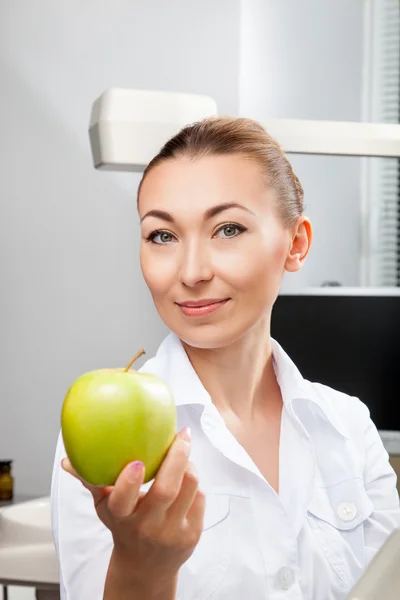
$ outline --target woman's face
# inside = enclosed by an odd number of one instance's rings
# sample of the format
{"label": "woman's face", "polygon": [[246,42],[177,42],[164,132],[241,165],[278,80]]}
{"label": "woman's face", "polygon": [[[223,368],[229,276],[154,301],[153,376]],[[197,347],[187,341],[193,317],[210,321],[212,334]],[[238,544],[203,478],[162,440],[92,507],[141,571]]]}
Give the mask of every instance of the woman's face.
{"label": "woman's face", "polygon": [[[266,186],[258,166],[255,162],[237,155],[213,156],[192,160],[182,158],[165,161],[149,172],[142,185],[139,202],[139,212],[141,220],[141,269],[159,314],[169,329],[176,333],[187,345],[199,348],[219,348],[233,343],[270,315],[285,269],[293,271],[300,267],[308,250],[310,231],[308,221],[301,216],[294,228],[288,229],[277,215],[275,193]],[[186,303],[199,303],[209,305],[201,307],[187,307]]]}

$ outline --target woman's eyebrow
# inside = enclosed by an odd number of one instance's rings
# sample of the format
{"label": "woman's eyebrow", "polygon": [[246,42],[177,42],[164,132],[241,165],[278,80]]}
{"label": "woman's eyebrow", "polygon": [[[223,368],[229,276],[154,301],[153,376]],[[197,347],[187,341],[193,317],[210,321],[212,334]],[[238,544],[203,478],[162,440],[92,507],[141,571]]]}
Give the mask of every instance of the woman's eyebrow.
{"label": "woman's eyebrow", "polygon": [[[230,208],[239,208],[244,210],[254,216],[257,216],[251,210],[244,206],[240,204],[235,202],[225,203],[214,206],[206,210],[204,214],[204,220],[207,220],[226,210]],[[156,209],[152,209],[145,214],[140,220],[141,224],[144,219],[151,216],[156,217],[171,223],[175,223],[175,220],[171,214],[165,211],[160,210]]]}

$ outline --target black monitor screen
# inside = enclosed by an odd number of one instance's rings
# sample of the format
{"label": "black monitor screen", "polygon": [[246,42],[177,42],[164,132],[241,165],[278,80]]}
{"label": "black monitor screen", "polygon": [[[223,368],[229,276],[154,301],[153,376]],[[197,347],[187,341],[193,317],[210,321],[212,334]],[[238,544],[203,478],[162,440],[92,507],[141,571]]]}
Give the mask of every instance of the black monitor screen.
{"label": "black monitor screen", "polygon": [[281,294],[276,301],[272,314],[271,334],[280,344],[294,362],[304,377],[309,380],[319,382],[351,395],[356,396],[366,404],[378,429],[383,430],[400,431],[400,295],[374,295],[370,293],[357,295],[336,293],[303,294],[299,295]]}

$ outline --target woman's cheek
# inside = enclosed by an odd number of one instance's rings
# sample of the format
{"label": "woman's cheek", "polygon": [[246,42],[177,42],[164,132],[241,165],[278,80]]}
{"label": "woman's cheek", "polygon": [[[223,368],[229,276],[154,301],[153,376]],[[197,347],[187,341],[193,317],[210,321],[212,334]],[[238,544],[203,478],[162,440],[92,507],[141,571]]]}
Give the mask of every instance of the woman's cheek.
{"label": "woman's cheek", "polygon": [[[273,244],[270,242],[268,243],[260,239],[254,238],[245,242],[241,240],[237,245],[232,242],[232,246],[223,249],[219,252],[215,253],[213,263],[215,268],[215,272],[228,275],[234,279],[243,280],[251,279],[268,270],[272,265],[281,261],[280,257],[282,253],[277,243]],[[227,246],[231,242],[226,242]]]}
{"label": "woman's cheek", "polygon": [[142,272],[147,285],[153,295],[164,294],[170,287],[173,283],[176,277],[176,266],[173,260],[166,260],[166,257],[149,257],[143,254],[141,261]]}

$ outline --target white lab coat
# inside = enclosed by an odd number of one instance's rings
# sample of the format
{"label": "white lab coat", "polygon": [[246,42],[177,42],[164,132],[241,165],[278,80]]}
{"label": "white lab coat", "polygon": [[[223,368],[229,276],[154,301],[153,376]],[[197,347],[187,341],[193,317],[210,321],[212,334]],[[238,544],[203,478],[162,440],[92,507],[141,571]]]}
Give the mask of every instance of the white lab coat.
{"label": "white lab coat", "polygon": [[[141,370],[158,375],[169,384],[176,402],[179,429],[186,425],[192,428],[192,460],[198,468],[200,485],[207,495],[203,534],[193,554],[180,570],[177,600],[343,600],[368,563],[390,533],[400,525],[399,497],[396,488],[396,477],[368,409],[360,400],[304,379],[281,347],[273,340],[273,363],[284,401],[280,454],[280,486],[279,495],[270,487],[246,452],[229,431],[191,365],[179,339],[172,332],[161,345],[155,357],[147,361]],[[53,533],[60,566],[61,600],[101,600],[112,547],[112,535],[98,518],[93,506],[92,496],[80,483],[60,468],[61,459],[66,455],[60,433],[54,464],[51,495]]]}

